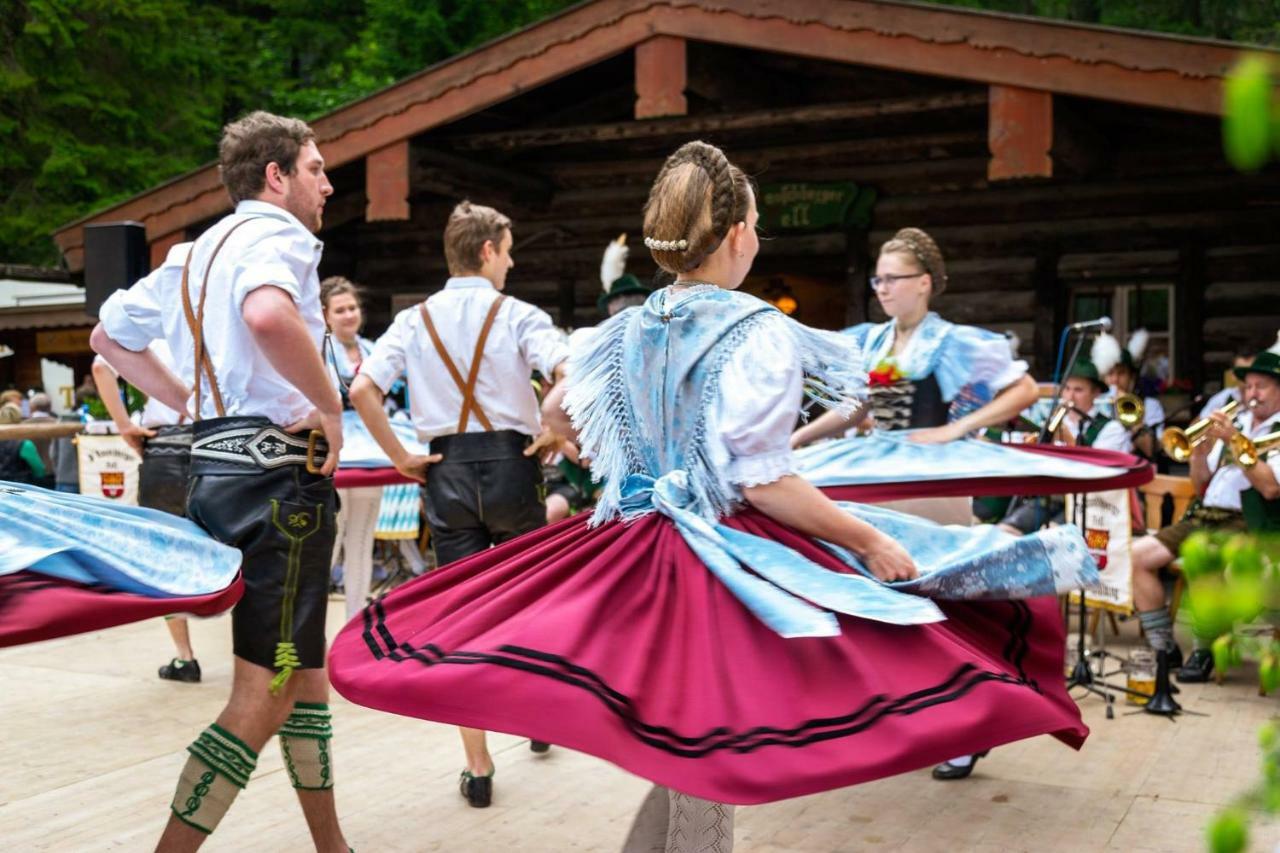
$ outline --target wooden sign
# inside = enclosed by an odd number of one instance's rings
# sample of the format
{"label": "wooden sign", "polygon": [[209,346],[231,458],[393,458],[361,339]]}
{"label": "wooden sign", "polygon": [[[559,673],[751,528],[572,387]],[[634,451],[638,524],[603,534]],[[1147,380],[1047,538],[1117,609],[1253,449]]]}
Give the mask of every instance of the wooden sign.
{"label": "wooden sign", "polygon": [[852,225],[867,227],[870,221],[870,213],[876,197],[875,190],[860,187],[852,182],[798,182],[792,183],[762,185],[760,189],[760,222],[765,231],[805,231],[838,230]]}
{"label": "wooden sign", "polygon": [[60,353],[65,354],[91,353],[92,349],[89,342],[92,327],[40,331],[36,332],[36,343],[37,353],[41,355]]}

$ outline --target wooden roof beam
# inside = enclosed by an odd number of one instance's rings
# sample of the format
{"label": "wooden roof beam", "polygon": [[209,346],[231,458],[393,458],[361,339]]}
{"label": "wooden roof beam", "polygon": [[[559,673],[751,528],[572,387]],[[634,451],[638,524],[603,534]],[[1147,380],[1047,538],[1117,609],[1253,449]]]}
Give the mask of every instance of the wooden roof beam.
{"label": "wooden roof beam", "polygon": [[579,143],[588,144],[626,140],[651,139],[805,124],[833,123],[888,116],[907,115],[984,106],[987,102],[987,93],[982,91],[961,91],[941,94],[894,99],[811,105],[744,112],[658,119],[637,123],[627,122],[463,135],[448,138],[449,144],[460,150],[511,150]]}
{"label": "wooden roof beam", "polygon": [[1050,153],[1053,143],[1053,97],[1050,93],[1016,87],[990,86],[989,115],[989,145],[992,157],[988,167],[988,178],[993,181],[1030,178],[1048,178],[1053,176],[1053,161]]}
{"label": "wooden roof beam", "polygon": [[687,84],[687,48],[685,39],[668,36],[659,36],[640,43],[635,49],[635,78],[636,98],[634,116],[637,120],[674,116],[683,116],[687,114],[687,101],[684,94]]}

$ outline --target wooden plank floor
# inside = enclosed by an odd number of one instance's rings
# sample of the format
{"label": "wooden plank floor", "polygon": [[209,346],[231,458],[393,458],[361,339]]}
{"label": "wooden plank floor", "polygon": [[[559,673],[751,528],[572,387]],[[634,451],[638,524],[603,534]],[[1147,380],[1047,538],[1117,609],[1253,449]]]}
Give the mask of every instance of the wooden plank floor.
{"label": "wooden plank floor", "polygon": [[[976,851],[1203,850],[1203,826],[1216,808],[1257,778],[1256,727],[1277,710],[1277,700],[1258,697],[1244,671],[1225,685],[1185,686],[1180,700],[1208,717],[1184,716],[1176,723],[1142,714],[1105,721],[1100,700],[1086,699],[1082,706],[1094,734],[1079,754],[1043,737],[999,749],[964,783],[937,783],[922,770],[871,784],[770,805],[738,809],[737,850],[746,853],[857,851]],[[153,673],[168,653],[167,633],[156,621],[0,652],[0,849],[7,851],[149,850],[159,834],[186,745],[218,712],[230,686],[229,621],[217,618],[192,625],[205,676],[201,686],[160,682]],[[339,699],[334,702],[339,809],[348,838],[358,851],[617,851],[648,784],[594,758],[558,749],[539,757],[513,736],[492,737],[498,768],[493,808],[469,809],[455,791],[462,750],[452,729],[361,709]],[[266,748],[252,782],[204,849],[212,851],[306,851],[311,846],[274,742]],[[1280,844],[1280,823],[1257,822],[1253,849]],[[342,605],[333,602],[329,624],[339,625]]]}

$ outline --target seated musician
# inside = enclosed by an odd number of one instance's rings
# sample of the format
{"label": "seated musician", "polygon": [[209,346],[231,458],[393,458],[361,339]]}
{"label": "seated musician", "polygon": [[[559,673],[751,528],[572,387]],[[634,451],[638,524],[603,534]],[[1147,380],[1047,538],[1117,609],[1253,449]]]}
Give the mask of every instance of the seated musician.
{"label": "seated musician", "polygon": [[[1111,390],[1112,405],[1123,394],[1137,395],[1142,361],[1149,335],[1145,329],[1137,329],[1130,335],[1125,346],[1121,347],[1117,341],[1113,343],[1117,358],[1108,370],[1097,357],[1098,346],[1106,339],[1115,340],[1110,335],[1103,333],[1095,345],[1093,359]],[[1159,398],[1146,396],[1143,400],[1143,425],[1132,434],[1133,450],[1147,459],[1154,459],[1157,451],[1157,431],[1165,418],[1165,412]],[[1114,416],[1114,407],[1109,412]]]}
{"label": "seated musician", "polygon": [[[1205,439],[1193,447],[1190,462],[1191,479],[1199,496],[1180,521],[1133,542],[1132,553],[1134,599],[1143,628],[1162,665],[1177,668],[1181,654],[1174,641],[1171,616],[1164,602],[1164,589],[1158,572],[1174,560],[1187,537],[1196,530],[1248,530],[1245,511],[1256,507],[1261,515],[1269,512],[1273,519],[1280,504],[1280,454],[1270,454],[1270,459],[1257,465],[1257,460],[1231,461],[1223,450],[1237,433],[1254,440],[1280,428],[1280,355],[1265,351],[1257,355],[1247,367],[1234,369],[1240,381],[1243,406],[1237,425],[1222,411],[1214,413]],[[1196,637],[1196,649],[1178,672],[1180,682],[1205,682],[1213,670],[1213,659],[1204,638]]]}
{"label": "seated musician", "polygon": [[[1133,453],[1129,432],[1119,422],[1103,413],[1096,402],[1099,396],[1109,390],[1091,360],[1080,359],[1072,367],[1063,383],[1062,396],[1059,405],[1068,405],[1068,411],[1056,433],[1052,438],[1056,443],[1112,450],[1127,453]],[[1041,527],[1048,520],[1060,518],[1063,504],[1061,498],[1046,501],[1032,498],[1014,500],[1009,511],[1000,522],[1001,527],[1014,534],[1029,533]]]}

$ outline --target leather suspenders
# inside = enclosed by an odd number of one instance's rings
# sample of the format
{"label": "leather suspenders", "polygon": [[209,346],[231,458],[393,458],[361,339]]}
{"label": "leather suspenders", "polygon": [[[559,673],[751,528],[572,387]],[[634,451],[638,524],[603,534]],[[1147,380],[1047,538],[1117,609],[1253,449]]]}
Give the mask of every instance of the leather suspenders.
{"label": "leather suspenders", "polygon": [[468,375],[465,381],[445,347],[437,332],[425,303],[420,304],[420,310],[425,326],[438,354],[462,395],[462,405],[456,432],[460,434],[465,432],[472,411],[486,431],[493,431],[492,424],[475,398],[475,387],[489,334],[501,305],[507,297],[500,294],[493,302],[486,316],[478,337]]}
{"label": "leather suspenders", "polygon": [[183,308],[187,324],[194,341],[194,421],[201,421],[201,383],[202,373],[207,377],[218,417],[225,417],[225,407],[203,336],[203,325],[205,301],[207,296],[209,277],[215,260],[220,250],[232,234],[244,224],[259,217],[251,217],[238,222],[229,229],[216,244],[205,271],[198,307],[194,311],[188,287],[189,270],[194,250],[194,245],[189,253],[183,268],[181,284]]}

